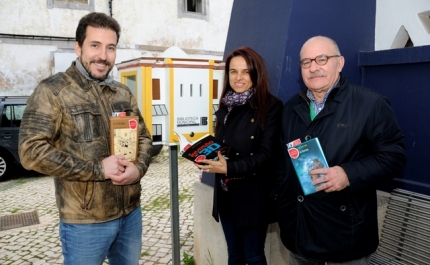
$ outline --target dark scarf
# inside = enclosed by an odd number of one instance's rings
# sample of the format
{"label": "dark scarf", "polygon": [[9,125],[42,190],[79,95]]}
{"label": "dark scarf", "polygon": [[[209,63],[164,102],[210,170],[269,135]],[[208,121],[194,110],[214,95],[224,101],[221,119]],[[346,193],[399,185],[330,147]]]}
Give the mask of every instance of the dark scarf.
{"label": "dark scarf", "polygon": [[229,90],[221,101],[227,108],[228,112],[224,119],[224,124],[226,123],[228,115],[233,108],[233,107],[237,106],[244,105],[249,98],[253,95],[253,88],[251,88],[241,93],[237,93],[233,90]]}

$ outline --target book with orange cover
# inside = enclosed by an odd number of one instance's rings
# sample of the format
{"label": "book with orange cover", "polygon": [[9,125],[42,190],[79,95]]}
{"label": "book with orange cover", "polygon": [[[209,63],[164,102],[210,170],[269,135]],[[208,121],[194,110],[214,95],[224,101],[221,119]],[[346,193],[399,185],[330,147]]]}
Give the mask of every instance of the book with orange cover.
{"label": "book with orange cover", "polygon": [[138,130],[139,116],[115,116],[110,118],[110,150],[112,155],[124,155],[127,160],[133,162],[133,163],[137,161],[138,151]]}

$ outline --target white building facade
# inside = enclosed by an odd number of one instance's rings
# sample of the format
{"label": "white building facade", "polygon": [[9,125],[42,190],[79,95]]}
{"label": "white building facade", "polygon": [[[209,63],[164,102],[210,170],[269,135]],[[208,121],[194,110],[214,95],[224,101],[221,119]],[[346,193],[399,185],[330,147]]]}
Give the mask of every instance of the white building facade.
{"label": "white building facade", "polygon": [[[222,59],[228,28],[233,0],[164,0],[160,1],[144,0],[21,0],[14,1],[0,0],[0,95],[30,95],[39,82],[43,79],[59,71],[64,71],[76,57],[73,47],[75,36],[75,31],[80,18],[92,11],[105,13],[112,16],[120,23],[122,30],[119,42],[116,63],[140,57],[156,57],[171,46],[176,46],[182,49],[192,58],[200,58],[218,60]],[[115,68],[112,74],[115,79],[119,80],[118,72]]]}

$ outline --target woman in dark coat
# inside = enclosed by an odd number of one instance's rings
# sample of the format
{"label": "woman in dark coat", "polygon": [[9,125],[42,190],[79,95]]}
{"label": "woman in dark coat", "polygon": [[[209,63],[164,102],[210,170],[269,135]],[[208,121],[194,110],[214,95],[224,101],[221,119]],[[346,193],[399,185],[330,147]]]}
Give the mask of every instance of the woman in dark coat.
{"label": "woman in dark coat", "polygon": [[220,153],[218,157],[218,161],[204,160],[207,165],[198,165],[203,171],[216,173],[214,189],[214,200],[213,215],[216,220],[220,218],[228,249],[228,265],[261,265],[267,264],[264,252],[264,244],[270,217],[270,205],[269,200],[274,178],[274,161],[280,151],[280,138],[282,102],[270,94],[267,73],[263,60],[260,55],[248,47],[240,47],[229,55],[226,61],[224,83],[219,108],[215,114],[217,118],[215,136],[230,146],[233,151],[229,152],[227,161]]}

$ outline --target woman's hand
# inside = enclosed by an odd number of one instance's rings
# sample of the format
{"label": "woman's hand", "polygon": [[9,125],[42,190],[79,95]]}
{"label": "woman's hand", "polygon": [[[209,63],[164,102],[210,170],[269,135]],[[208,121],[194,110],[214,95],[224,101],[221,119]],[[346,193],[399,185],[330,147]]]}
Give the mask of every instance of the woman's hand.
{"label": "woman's hand", "polygon": [[218,151],[218,161],[208,160],[202,160],[198,162],[203,163],[207,165],[203,165],[195,163],[195,164],[197,167],[205,172],[216,173],[227,174],[227,164],[226,160],[222,155],[220,151]]}

